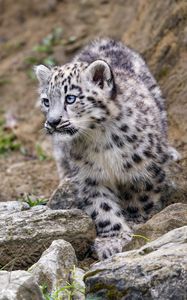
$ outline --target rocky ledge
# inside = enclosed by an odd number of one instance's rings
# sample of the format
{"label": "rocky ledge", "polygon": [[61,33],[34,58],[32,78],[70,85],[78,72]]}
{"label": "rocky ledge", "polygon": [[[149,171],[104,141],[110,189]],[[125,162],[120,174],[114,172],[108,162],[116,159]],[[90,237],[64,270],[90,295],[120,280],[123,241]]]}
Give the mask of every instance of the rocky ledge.
{"label": "rocky ledge", "polygon": [[154,241],[149,243],[137,250],[128,251],[123,253],[117,254],[111,258],[103,262],[98,263],[92,266],[90,270],[85,276],[87,299],[103,299],[128,300],[132,299],[143,300],[165,300],[176,299],[185,300],[187,293],[187,226],[186,226],[170,231]]}
{"label": "rocky ledge", "polygon": [[83,258],[95,239],[95,228],[93,222],[88,216],[78,209],[66,210],[52,210],[45,206],[36,206],[29,209],[28,208],[27,204],[21,204],[14,202],[1,203],[0,206],[0,266],[15,269],[26,269],[39,259],[43,251],[49,247],[54,240],[61,239],[65,240],[71,243],[73,246],[79,259]]}

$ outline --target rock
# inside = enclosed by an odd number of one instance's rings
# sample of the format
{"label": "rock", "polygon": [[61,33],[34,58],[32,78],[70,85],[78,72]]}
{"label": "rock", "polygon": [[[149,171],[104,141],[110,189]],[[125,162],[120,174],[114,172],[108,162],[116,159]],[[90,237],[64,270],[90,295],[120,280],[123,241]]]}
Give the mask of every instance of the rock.
{"label": "rock", "polygon": [[80,268],[76,267],[75,267],[71,277],[71,281],[74,288],[73,295],[73,299],[76,300],[85,300],[85,284],[83,280],[84,274],[85,276],[85,271]]}
{"label": "rock", "polygon": [[180,202],[181,203],[187,203],[187,184],[186,186],[187,178],[187,160],[184,156],[181,161],[177,163],[173,163],[170,167],[170,177],[173,181],[174,180],[175,187],[174,188],[171,197],[167,200],[169,200],[167,204],[168,205],[174,203]]}
{"label": "rock", "polygon": [[57,289],[66,285],[69,280],[70,276],[70,272],[73,270],[75,265],[77,265],[77,261],[75,251],[69,242],[62,240],[57,240],[52,242],[52,243],[48,249],[44,251],[41,257],[37,263],[32,266],[29,270],[33,275],[37,283],[41,286],[46,284],[48,293],[52,293]]}
{"label": "rock", "polygon": [[0,271],[0,300],[24,300],[28,299],[39,300],[44,300],[42,293],[39,286],[38,285],[35,281],[32,275],[28,272],[18,270],[20,271],[13,271],[9,272],[5,271]]}
{"label": "rock", "polygon": [[[75,204],[74,195],[72,191],[74,191],[74,187],[72,183],[68,178],[67,180],[63,180],[54,191],[51,196],[48,202],[48,206],[52,209],[70,209],[75,208]],[[63,202],[62,200],[63,198]]]}
{"label": "rock", "polygon": [[187,223],[187,204],[180,203],[176,203],[169,206],[164,209],[160,212],[155,215],[149,220],[144,224],[138,225],[137,228],[134,233],[137,237],[135,237],[122,249],[125,250],[131,250],[139,248],[143,245],[147,243],[147,240],[138,236],[142,236],[145,237],[151,241],[156,239],[171,230],[180,227],[185,226]]}
{"label": "rock", "polygon": [[187,293],[187,259],[186,255],[187,251],[187,225],[173,230],[165,234],[156,240],[145,245],[139,249],[118,254],[102,262],[93,265],[90,270],[85,276],[87,299],[103,299],[128,300],[132,299],[153,300],[163,300],[178,299],[185,300]]}
{"label": "rock", "polygon": [[[52,243],[48,249],[44,251],[41,257],[38,262],[33,265],[29,270],[32,274],[36,282],[41,286],[46,286],[46,292],[51,295],[61,288],[65,287],[68,283],[72,286],[72,291],[73,299],[78,300],[85,300],[85,285],[83,281],[83,277],[85,273],[81,268],[76,267],[77,263],[75,252],[73,248],[70,243],[63,240],[57,240],[52,242]],[[65,299],[69,299],[66,291],[62,291],[57,295]]]}
{"label": "rock", "polygon": [[35,263],[45,249],[49,247],[53,240],[63,239],[71,243],[75,249],[77,255],[79,259],[83,259],[86,252],[87,252],[95,237],[95,227],[91,219],[84,213],[78,209],[66,210],[52,210],[47,207],[41,206],[36,206],[28,210],[2,215],[0,213],[0,265],[10,267],[10,264],[13,269],[26,268]]}
{"label": "rock", "polygon": [[0,215],[3,214],[9,214],[14,212],[18,212],[29,209],[30,207],[26,202],[16,201],[8,201],[6,202],[0,202]]}

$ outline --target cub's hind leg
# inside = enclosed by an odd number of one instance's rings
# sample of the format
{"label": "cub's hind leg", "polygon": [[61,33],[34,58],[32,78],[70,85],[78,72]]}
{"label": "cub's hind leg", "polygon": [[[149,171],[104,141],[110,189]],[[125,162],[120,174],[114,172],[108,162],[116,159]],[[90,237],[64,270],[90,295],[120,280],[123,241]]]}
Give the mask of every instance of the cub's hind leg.
{"label": "cub's hind leg", "polygon": [[162,166],[155,163],[151,163],[146,170],[149,172],[149,177],[145,178],[146,177],[139,178],[139,180],[135,180],[126,186],[120,188],[120,197],[122,201],[121,204],[123,208],[123,214],[125,218],[132,226],[137,223],[141,223],[146,221],[166,206],[167,200],[170,195],[171,191],[170,187],[170,183],[167,177],[167,172]]}

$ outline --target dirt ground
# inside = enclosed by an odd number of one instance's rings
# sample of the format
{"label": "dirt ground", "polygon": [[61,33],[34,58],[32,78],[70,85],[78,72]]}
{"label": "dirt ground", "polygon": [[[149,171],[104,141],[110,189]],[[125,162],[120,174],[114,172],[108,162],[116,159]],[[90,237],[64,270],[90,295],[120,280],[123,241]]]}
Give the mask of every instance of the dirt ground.
{"label": "dirt ground", "polygon": [[[147,59],[151,68],[160,82],[166,95],[170,98],[169,90],[177,85],[172,99],[168,104],[169,120],[169,133],[170,141],[176,146],[183,156],[181,162],[175,165],[176,173],[183,173],[182,180],[186,186],[187,172],[187,156],[186,131],[187,127],[185,113],[187,113],[185,88],[183,80],[178,86],[177,81],[173,80],[172,73],[175,67],[171,63],[174,54],[179,55],[176,51],[172,29],[160,43],[147,45],[150,40],[145,28],[141,28],[145,35],[145,44],[140,40],[140,36],[137,36],[138,26],[141,22],[142,13],[138,13],[141,9],[148,13],[142,7],[146,1],[133,1],[80,0],[76,1],[70,0],[62,0],[30,1],[20,0],[16,1],[10,0],[0,0],[0,119],[3,123],[2,128],[4,136],[12,133],[16,142],[20,144],[19,149],[12,151],[4,151],[0,156],[0,201],[14,200],[21,197],[26,193],[31,193],[37,196],[49,197],[51,193],[58,184],[58,178],[55,163],[51,156],[50,142],[43,132],[43,118],[37,106],[37,83],[33,76],[32,69],[34,64],[45,62],[62,64],[69,60],[81,47],[96,36],[109,36],[126,41],[128,45],[137,48]],[[166,44],[171,44],[173,48],[169,52],[173,51],[169,61],[167,52],[162,58],[160,65],[157,63]],[[187,55],[185,50],[179,54],[185,62]],[[179,88],[181,95],[179,103],[175,92]],[[171,72],[170,81],[165,80],[166,72]],[[156,34],[157,27],[152,35]],[[180,59],[181,69],[183,65]],[[177,77],[181,76],[179,71]],[[148,26],[147,30],[152,31]],[[162,69],[162,73],[157,70]]]}

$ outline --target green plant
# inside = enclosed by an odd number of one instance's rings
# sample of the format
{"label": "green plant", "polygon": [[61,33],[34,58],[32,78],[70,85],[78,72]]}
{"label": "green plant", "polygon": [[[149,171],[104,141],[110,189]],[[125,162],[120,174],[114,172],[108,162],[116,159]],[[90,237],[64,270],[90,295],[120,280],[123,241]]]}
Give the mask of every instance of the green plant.
{"label": "green plant", "polygon": [[5,154],[8,152],[14,151],[15,150],[19,150],[21,146],[17,139],[16,135],[12,132],[5,130],[4,125],[4,120],[0,120],[0,155]]}
{"label": "green plant", "polygon": [[43,64],[49,66],[53,66],[57,64],[57,62],[54,57],[53,55],[54,51],[54,47],[58,45],[63,44],[62,35],[63,30],[62,29],[57,27],[52,30],[52,32],[42,39],[40,43],[34,46],[32,50],[32,54],[30,56],[26,57],[24,61],[26,65],[26,67],[30,67],[29,68],[26,73],[31,80],[36,80],[36,79],[32,66],[36,64]]}
{"label": "green plant", "polygon": [[38,144],[37,143],[35,147],[37,156],[40,161],[46,160],[48,157],[44,150],[43,151],[42,147]]}
{"label": "green plant", "polygon": [[36,45],[33,49],[35,51],[40,53],[44,53],[49,54],[53,53],[53,48],[54,46],[59,44],[62,40],[61,38],[62,34],[62,28],[55,28],[51,33],[44,38],[43,39],[40,44]]}
{"label": "green plant", "polygon": [[39,205],[45,205],[47,203],[47,199],[41,197],[37,197],[31,194],[26,194],[22,197],[21,201],[23,201],[29,204],[30,207],[33,207]]}
{"label": "green plant", "polygon": [[40,288],[45,300],[53,300],[47,290],[47,285],[45,284],[41,286],[40,287]]}
{"label": "green plant", "polygon": [[141,238],[145,240],[147,241],[145,242],[150,242],[150,239],[142,235],[136,234],[132,234],[132,237],[135,238]]}
{"label": "green plant", "polygon": [[72,300],[74,295],[78,292],[83,294],[84,296],[85,294],[85,290],[77,281],[75,265],[73,269],[71,272],[71,283],[67,282],[66,281],[66,285],[62,287],[57,287],[55,291],[50,295],[47,290],[47,285],[45,284],[40,287],[43,294],[45,300],[63,300],[63,295],[67,297],[65,298],[68,300]]}

